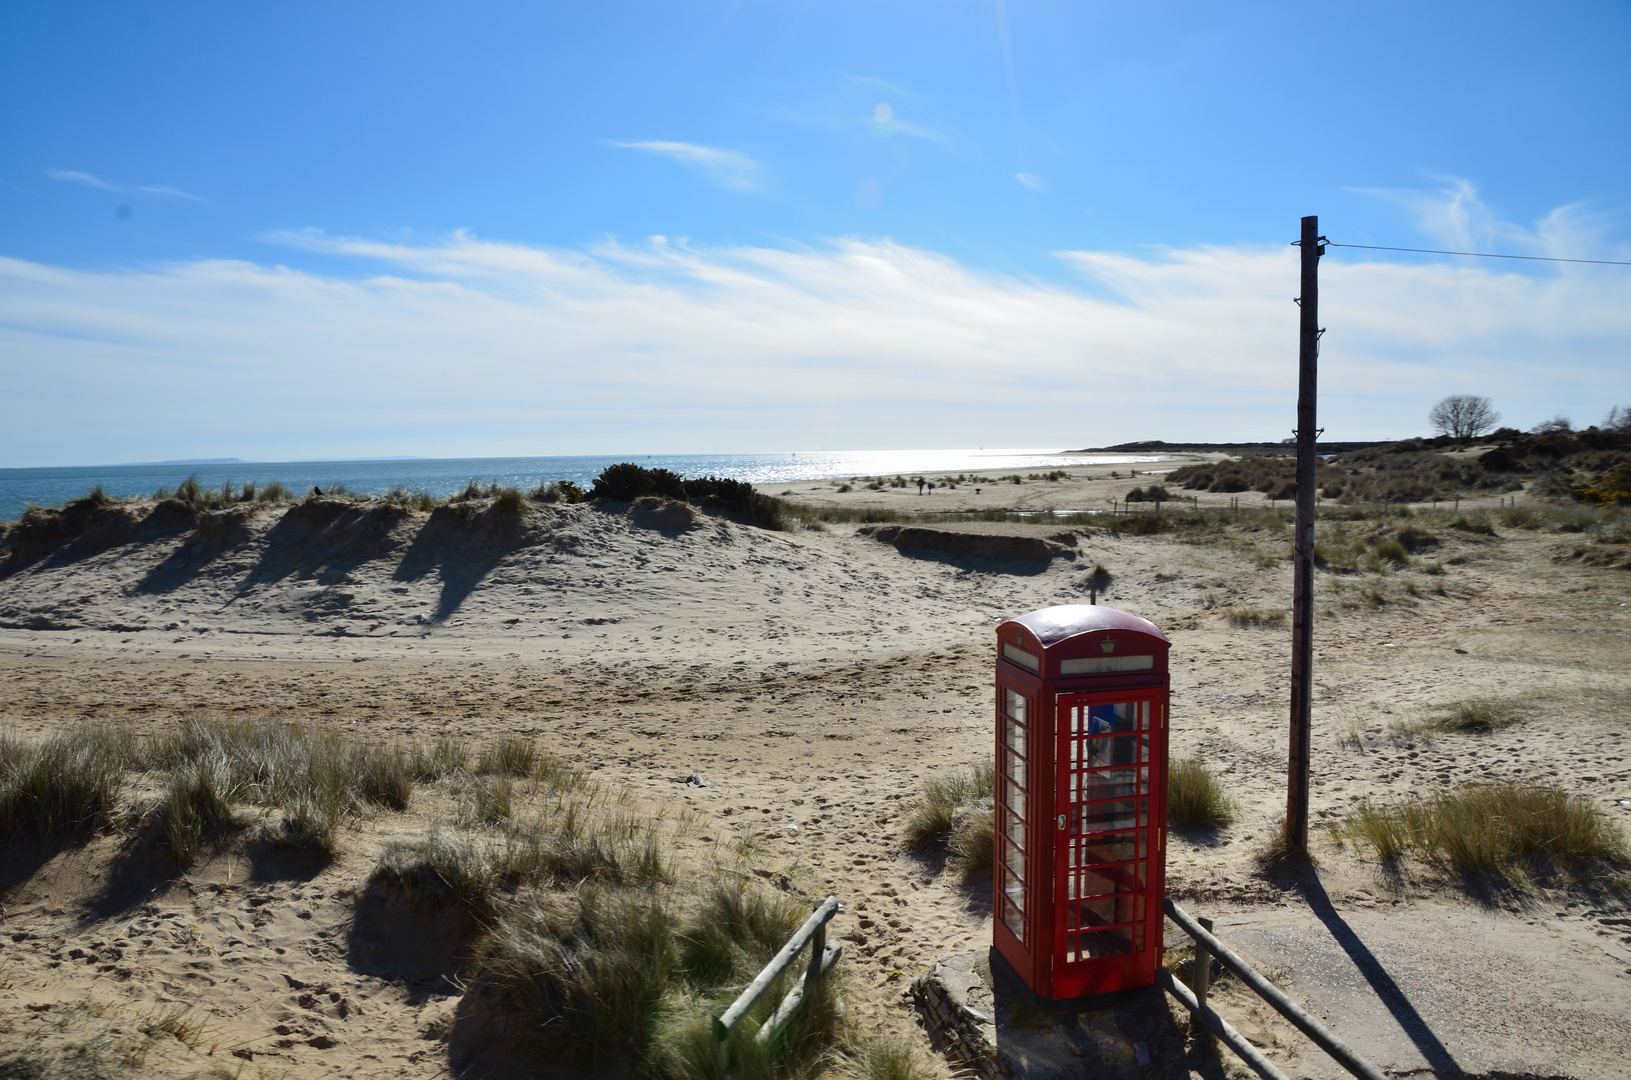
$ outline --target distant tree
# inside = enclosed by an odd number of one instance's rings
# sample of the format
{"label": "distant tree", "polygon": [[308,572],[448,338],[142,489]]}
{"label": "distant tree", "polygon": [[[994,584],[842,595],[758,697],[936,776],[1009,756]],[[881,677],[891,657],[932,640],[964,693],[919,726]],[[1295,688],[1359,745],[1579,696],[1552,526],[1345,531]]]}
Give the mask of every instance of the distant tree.
{"label": "distant tree", "polygon": [[1543,421],[1532,429],[1533,434],[1560,434],[1573,432],[1572,423],[1568,417],[1562,414],[1558,414],[1550,419]]}
{"label": "distant tree", "polygon": [[1610,410],[1602,426],[1605,430],[1618,431],[1631,431],[1631,406],[1613,406]]}
{"label": "distant tree", "polygon": [[1474,395],[1453,395],[1443,399],[1430,410],[1428,419],[1436,432],[1456,438],[1474,438],[1492,429],[1501,418],[1488,397]]}

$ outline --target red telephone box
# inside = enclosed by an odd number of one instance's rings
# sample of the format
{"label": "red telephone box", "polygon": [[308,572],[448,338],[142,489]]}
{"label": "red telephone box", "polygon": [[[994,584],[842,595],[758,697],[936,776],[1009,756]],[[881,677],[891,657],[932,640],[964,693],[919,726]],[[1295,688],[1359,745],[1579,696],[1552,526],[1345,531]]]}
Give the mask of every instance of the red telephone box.
{"label": "red telephone box", "polygon": [[994,880],[994,942],[997,953],[1036,997],[1051,1003],[1152,984],[1162,951],[1167,758],[1168,640],[1152,623],[1103,605],[1060,605],[1023,614],[999,626],[996,668],[996,854]]}

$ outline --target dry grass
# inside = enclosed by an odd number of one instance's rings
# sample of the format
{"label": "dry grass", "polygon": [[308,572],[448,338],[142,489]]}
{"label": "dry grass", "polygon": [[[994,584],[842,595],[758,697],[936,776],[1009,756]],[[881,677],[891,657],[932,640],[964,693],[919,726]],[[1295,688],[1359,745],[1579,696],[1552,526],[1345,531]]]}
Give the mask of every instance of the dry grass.
{"label": "dry grass", "polygon": [[515,1018],[540,1058],[603,1073],[631,1065],[646,1056],[677,961],[671,914],[655,894],[587,886],[566,894],[532,893],[506,908],[482,943],[478,961],[483,980],[495,989],[501,1008]]}
{"label": "dry grass", "polygon": [[455,820],[459,827],[468,829],[505,824],[510,820],[513,808],[514,780],[507,776],[476,778],[461,794]]}
{"label": "dry grass", "polygon": [[138,772],[159,773],[163,793],[156,803],[136,808],[148,817],[160,842],[184,865],[194,862],[208,839],[239,827],[234,806],[281,808],[284,840],[333,855],[339,828],[370,807],[405,810],[421,775],[445,775],[465,759],[450,744],[427,748],[361,742],[332,731],[251,719],[230,720],[193,717],[169,733],[141,743],[126,731],[88,726],[35,744],[0,734],[0,833],[8,838],[46,843],[61,841],[92,825],[113,822],[128,778]]}
{"label": "dry grass", "polygon": [[1431,720],[1432,726],[1440,730],[1455,732],[1484,733],[1515,723],[1522,718],[1525,701],[1481,696],[1441,706],[1441,712]]}
{"label": "dry grass", "polygon": [[1565,867],[1588,861],[1624,863],[1631,855],[1624,832],[1586,800],[1553,785],[1518,782],[1478,783],[1390,804],[1364,802],[1338,825],[1338,835],[1370,850],[1381,861],[1391,861],[1409,852],[1465,875],[1491,874],[1511,878],[1520,877],[1525,864],[1543,861]]}
{"label": "dry grass", "polygon": [[[526,772],[525,755],[512,746],[493,745],[486,756],[493,774],[471,777],[460,819],[475,831],[435,829],[421,841],[389,847],[370,880],[396,886],[407,896],[444,898],[456,905],[477,937],[469,990],[495,1005],[518,1041],[543,1065],[592,1074],[722,1078],[712,1041],[712,1021],[809,915],[810,903],[762,879],[790,880],[763,867],[750,837],[696,844],[691,819],[642,812],[624,795],[581,781],[562,786],[500,773],[500,767]],[[761,1000],[733,1034],[729,1045],[730,1077],[812,1078],[832,1066],[834,1049],[850,1038],[841,1023],[841,972],[826,977],[785,1032],[761,1045],[753,1036],[803,967],[802,962]],[[477,791],[508,792],[509,813],[476,813],[470,807],[493,800]],[[691,851],[684,866],[673,863],[678,851]]]}
{"label": "dry grass", "polygon": [[408,805],[414,784],[413,755],[399,746],[360,743],[333,731],[262,721],[191,718],[175,734],[155,741],[146,754],[148,766],[193,775],[205,760],[219,763],[219,782],[207,787],[195,784],[185,789],[201,802],[190,812],[167,806],[165,820],[221,820],[210,803],[222,792],[232,801],[282,808],[285,840],[330,856],[336,851],[337,830],[370,805],[401,811]]}
{"label": "dry grass", "polygon": [[1234,626],[1242,628],[1261,627],[1282,628],[1286,622],[1287,612],[1283,609],[1268,609],[1253,605],[1240,605],[1220,609],[1218,614]]}
{"label": "dry grass", "polygon": [[842,1074],[856,1080],[943,1080],[952,1075],[943,1061],[927,1053],[913,1041],[896,1036],[880,1034],[855,1039],[852,1046],[840,1056],[839,1065]]}
{"label": "dry grass", "polygon": [[168,790],[157,812],[156,829],[174,859],[186,866],[195,862],[205,837],[235,828],[237,823],[232,807],[233,803],[242,801],[240,791],[235,787],[231,766],[224,756],[213,754],[184,761],[174,770]]}
{"label": "dry grass", "polygon": [[994,860],[994,803],[995,769],[993,760],[986,760],[966,769],[957,770],[947,777],[929,780],[907,818],[906,839],[911,845],[919,847],[943,844],[953,853],[953,863],[966,879],[991,871]]}
{"label": "dry grass", "polygon": [[1174,826],[1216,828],[1230,824],[1234,820],[1235,803],[1229,799],[1204,763],[1198,757],[1172,761],[1168,775],[1168,822]]}
{"label": "dry grass", "polygon": [[557,758],[539,750],[532,741],[519,738],[503,738],[483,748],[477,760],[475,770],[478,774],[543,780],[558,788],[569,788],[579,781],[576,773]]}
{"label": "dry grass", "polygon": [[133,737],[119,729],[97,726],[62,734],[37,744],[28,744],[8,735],[0,739],[0,838],[50,844],[93,826],[107,824],[113,819],[125,775],[135,762],[138,748]]}

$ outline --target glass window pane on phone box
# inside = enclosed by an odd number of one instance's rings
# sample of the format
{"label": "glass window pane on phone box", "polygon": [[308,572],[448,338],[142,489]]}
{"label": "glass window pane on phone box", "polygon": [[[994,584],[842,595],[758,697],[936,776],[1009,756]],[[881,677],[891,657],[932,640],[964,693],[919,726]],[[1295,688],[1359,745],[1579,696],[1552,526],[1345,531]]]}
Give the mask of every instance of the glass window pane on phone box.
{"label": "glass window pane on phone box", "polygon": [[1118,735],[1109,737],[1085,740],[1083,744],[1086,756],[1084,766],[1088,768],[1096,768],[1131,765],[1148,761],[1148,735]]}
{"label": "glass window pane on phone box", "polygon": [[1146,844],[1144,840],[1145,832],[1141,830],[1135,833],[1110,834],[1086,838],[1079,841],[1082,853],[1081,865],[1100,863],[1121,862],[1144,857]]}
{"label": "glass window pane on phone box", "polygon": [[1025,873],[1026,863],[1026,855],[1023,849],[1010,845],[1004,845],[1003,857],[1006,866],[1016,875],[1023,878]]}
{"label": "glass window pane on phone box", "polygon": [[1006,903],[1011,903],[1022,913],[1024,909],[1026,898],[1026,890],[1023,878],[1017,877],[1005,867],[998,867],[1002,893]]}
{"label": "glass window pane on phone box", "polygon": [[1022,755],[1028,756],[1027,741],[1027,727],[1009,718],[1004,722],[1005,740],[1005,745],[1009,748]]}
{"label": "glass window pane on phone box", "polygon": [[1090,927],[1140,922],[1145,914],[1144,895],[1123,895],[1118,896],[1102,896],[1095,899],[1078,901],[1070,905],[1075,910],[1081,926]]}
{"label": "glass window pane on phone box", "polygon": [[1148,794],[1148,768],[1133,769],[1118,769],[1080,774],[1081,783],[1080,800],[1086,802]]}
{"label": "glass window pane on phone box", "polygon": [[1085,897],[1112,893],[1140,891],[1143,887],[1143,862],[1131,862],[1123,865],[1082,869],[1078,871],[1080,884],[1078,892]]}
{"label": "glass window pane on phone box", "polygon": [[1024,919],[1022,909],[1005,898],[1003,902],[1003,921],[1008,928],[1023,944],[1027,944]]}
{"label": "glass window pane on phone box", "polygon": [[1022,849],[1025,845],[1025,822],[1010,813],[1004,813],[1002,833],[1005,841]]}
{"label": "glass window pane on phone box", "polygon": [[1088,706],[1088,721],[1086,735],[1105,735],[1134,731],[1138,729],[1141,710],[1138,703],[1118,703]]}
{"label": "glass window pane on phone box", "polygon": [[1002,653],[1005,658],[1035,673],[1040,671],[1040,660],[1036,655],[1005,642],[1002,647]]}
{"label": "glass window pane on phone box", "polygon": [[1026,818],[1026,791],[1016,785],[1008,784],[1005,796],[1005,802],[1008,808],[1017,816],[1021,818]]}
{"label": "glass window pane on phone box", "polygon": [[1010,750],[1004,750],[1004,775],[1007,780],[1019,786],[1024,786],[1026,778],[1026,760]]}
{"label": "glass window pane on phone box", "polygon": [[1078,959],[1120,955],[1142,951],[1143,930],[1141,926],[1086,932],[1075,935],[1078,943]]}
{"label": "glass window pane on phone box", "polygon": [[1147,800],[1129,800],[1104,803],[1087,804],[1078,808],[1077,833],[1093,833],[1129,829],[1147,824]]}
{"label": "glass window pane on phone box", "polygon": [[1004,710],[1006,715],[1021,724],[1027,724],[1027,699],[1011,690],[1004,688]]}

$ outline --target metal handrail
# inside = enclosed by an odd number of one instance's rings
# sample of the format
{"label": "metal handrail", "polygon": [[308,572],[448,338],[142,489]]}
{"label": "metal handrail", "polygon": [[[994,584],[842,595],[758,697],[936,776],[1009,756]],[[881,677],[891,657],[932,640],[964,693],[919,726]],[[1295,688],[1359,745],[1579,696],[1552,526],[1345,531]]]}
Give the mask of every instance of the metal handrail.
{"label": "metal handrail", "polygon": [[826,925],[844,905],[835,896],[829,895],[816,909],[776,955],[723,1013],[714,1019],[713,1034],[716,1055],[723,1073],[725,1067],[729,1033],[755,1003],[792,964],[806,944],[812,944],[812,955],[804,977],[790,989],[774,1013],[760,1028],[754,1038],[760,1043],[766,1042],[789,1020],[806,993],[841,958],[842,946],[840,942],[826,943]]}
{"label": "metal handrail", "polygon": [[[1313,1041],[1347,1071],[1362,1080],[1389,1080],[1383,1072],[1367,1061],[1314,1017],[1300,1007],[1168,897],[1162,901],[1163,912],[1195,941],[1197,970],[1204,965],[1209,969],[1209,953]],[[1204,1006],[1205,979],[1198,977],[1199,994],[1192,994],[1193,1004],[1164,980],[1164,984],[1200,1021],[1234,1049],[1224,1031],[1233,1032],[1215,1013]],[[1263,1072],[1256,1064],[1246,1059],[1266,1080],[1283,1080],[1276,1069],[1273,1075]],[[1224,1030],[1212,1025],[1207,1016],[1217,1019]]]}

